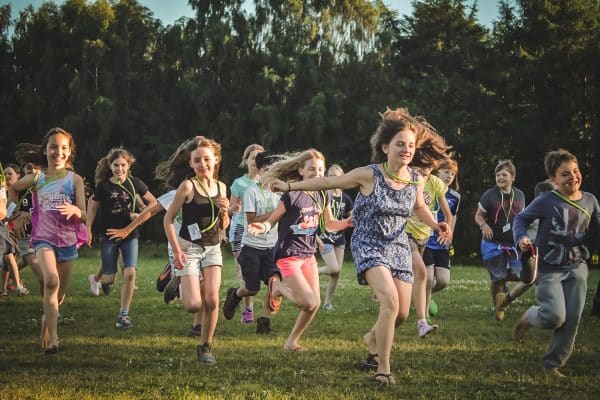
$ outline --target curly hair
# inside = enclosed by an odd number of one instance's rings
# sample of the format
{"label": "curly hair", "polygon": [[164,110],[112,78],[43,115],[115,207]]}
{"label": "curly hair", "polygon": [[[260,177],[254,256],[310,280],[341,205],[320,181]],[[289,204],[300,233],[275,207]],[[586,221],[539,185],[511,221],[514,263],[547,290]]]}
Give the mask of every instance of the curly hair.
{"label": "curly hair", "polygon": [[[124,158],[130,166],[136,161],[133,155],[126,150],[122,148],[114,148],[109,151],[107,155],[99,160],[96,167],[94,180],[94,184],[97,185],[104,180],[108,179],[112,176],[112,172],[110,166],[112,162],[119,158]],[[128,176],[130,176],[132,172],[128,171]]]}

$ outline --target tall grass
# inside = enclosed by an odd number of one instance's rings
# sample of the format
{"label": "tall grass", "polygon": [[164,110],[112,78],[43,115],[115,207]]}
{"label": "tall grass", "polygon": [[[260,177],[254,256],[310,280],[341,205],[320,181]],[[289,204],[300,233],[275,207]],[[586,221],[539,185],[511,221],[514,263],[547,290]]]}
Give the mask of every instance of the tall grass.
{"label": "tall grass", "polygon": [[[518,317],[535,300],[531,291],[510,306],[505,321],[498,323],[492,317],[487,272],[481,267],[454,266],[450,287],[435,296],[440,312],[433,320],[441,329],[428,339],[418,339],[414,314],[397,331],[392,354],[392,367],[397,382],[396,386],[383,387],[373,382],[373,374],[357,368],[358,361],[367,355],[361,338],[375,320],[378,308],[368,288],[357,285],[352,263],[345,264],[334,304],[337,311],[330,313],[320,310],[301,343],[310,349],[303,353],[288,353],[281,348],[296,316],[296,309],[287,302],[272,323],[278,336],[262,336],[255,333],[255,326],[243,325],[237,318],[227,322],[221,315],[212,349],[218,363],[213,366],[202,365],[195,358],[196,339],[187,337],[192,318],[179,303],[166,305],[154,287],[155,278],[165,264],[163,248],[146,246],[139,263],[137,289],[130,312],[136,327],[127,331],[118,330],[115,325],[119,304],[120,283],[116,284],[112,294],[94,297],[89,293],[87,276],[96,270],[99,262],[97,250],[85,250],[75,266],[59,324],[60,349],[58,355],[48,356],[41,354],[38,342],[41,302],[33,277],[28,269],[22,272],[33,294],[0,304],[0,399],[133,399],[338,399],[586,399],[600,398],[600,320],[589,317],[591,300],[600,272],[594,269],[590,276],[587,303],[573,355],[563,370],[569,377],[560,381],[542,374],[540,359],[548,343],[550,331],[531,330],[524,345],[513,341],[513,329]],[[227,287],[237,285],[232,259],[227,256],[223,273],[222,298]],[[262,306],[257,298],[255,308],[258,313]],[[321,283],[323,291],[328,278],[324,277]]]}

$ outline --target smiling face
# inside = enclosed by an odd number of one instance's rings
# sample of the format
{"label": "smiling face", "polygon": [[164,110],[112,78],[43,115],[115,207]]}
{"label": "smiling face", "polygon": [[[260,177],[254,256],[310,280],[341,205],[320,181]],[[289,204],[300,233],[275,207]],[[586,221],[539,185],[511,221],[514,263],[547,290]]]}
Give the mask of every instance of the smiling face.
{"label": "smiling face", "polygon": [[120,182],[124,182],[127,177],[130,165],[126,159],[122,157],[118,157],[110,163],[110,168],[114,178]]}
{"label": "smiling face", "polygon": [[214,177],[215,170],[215,166],[218,161],[216,157],[211,149],[207,147],[199,147],[190,152],[190,159],[189,164],[198,178],[211,179]]}
{"label": "smiling face", "polygon": [[512,186],[514,182],[515,178],[508,169],[502,168],[497,172],[495,176],[496,180],[496,184],[500,190],[504,192],[508,192],[512,190]]}
{"label": "smiling face", "polygon": [[298,170],[299,174],[302,176],[303,180],[309,179],[317,177],[323,177],[325,172],[325,164],[323,160],[318,158],[311,158],[305,162],[303,167]]}
{"label": "smiling face", "polygon": [[413,130],[405,129],[394,135],[389,143],[382,145],[381,149],[387,156],[387,163],[394,168],[398,168],[406,166],[412,161],[415,152],[416,144],[416,134]]}
{"label": "smiling face", "polygon": [[582,181],[582,176],[578,166],[578,163],[574,161],[565,161],[559,165],[555,173],[555,175],[550,177],[550,180],[561,194],[568,197],[578,194]]}
{"label": "smiling face", "polygon": [[437,176],[448,186],[449,186],[451,185],[455,178],[456,174],[453,169],[441,169],[437,172]]}
{"label": "smiling face", "polygon": [[33,174],[37,173],[41,171],[41,167],[32,163],[27,163],[24,168],[26,174]]}
{"label": "smiling face", "polygon": [[69,137],[61,133],[57,133],[49,137],[49,139],[44,151],[47,157],[48,166],[57,169],[64,169],[71,154],[70,142]]}

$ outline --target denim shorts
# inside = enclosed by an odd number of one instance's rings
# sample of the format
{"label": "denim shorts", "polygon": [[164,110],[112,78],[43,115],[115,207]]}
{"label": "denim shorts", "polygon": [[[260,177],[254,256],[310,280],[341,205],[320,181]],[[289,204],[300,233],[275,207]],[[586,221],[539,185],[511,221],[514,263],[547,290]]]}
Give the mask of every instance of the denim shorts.
{"label": "denim shorts", "polygon": [[484,260],[484,264],[489,272],[491,281],[494,282],[509,280],[518,282],[521,270],[521,263],[514,255],[504,252],[488,260]]}
{"label": "denim shorts", "polygon": [[209,246],[204,246],[182,239],[181,237],[177,237],[178,242],[181,249],[187,257],[187,261],[185,264],[183,269],[174,269],[176,276],[201,276],[202,270],[203,268],[211,266],[222,266],[222,257],[220,244]]}
{"label": "denim shorts", "polygon": [[138,254],[138,239],[136,238],[118,241],[111,240],[104,236],[101,236],[101,252],[102,268],[103,274],[108,275],[116,274],[118,270],[117,263],[119,251],[120,251],[123,259],[123,267],[125,268],[137,266]]}
{"label": "denim shorts", "polygon": [[48,248],[54,251],[55,256],[58,263],[62,263],[72,261],[78,258],[78,253],[76,244],[70,246],[62,247],[55,246],[48,242],[43,240],[38,240],[33,242],[33,246],[36,253],[43,248]]}

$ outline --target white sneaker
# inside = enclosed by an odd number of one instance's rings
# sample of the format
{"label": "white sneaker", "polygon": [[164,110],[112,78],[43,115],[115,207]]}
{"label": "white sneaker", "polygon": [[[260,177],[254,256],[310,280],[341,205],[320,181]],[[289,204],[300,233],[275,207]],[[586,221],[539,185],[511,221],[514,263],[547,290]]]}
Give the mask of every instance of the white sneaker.
{"label": "white sneaker", "polygon": [[429,325],[428,323],[424,323],[422,324],[418,324],[418,335],[420,338],[424,338],[428,336],[429,334],[433,333],[437,330],[438,326],[439,325]]}
{"label": "white sneaker", "polygon": [[91,293],[95,296],[99,296],[100,292],[101,282],[95,280],[95,275],[93,274],[88,276],[88,280],[90,285],[90,289]]}

